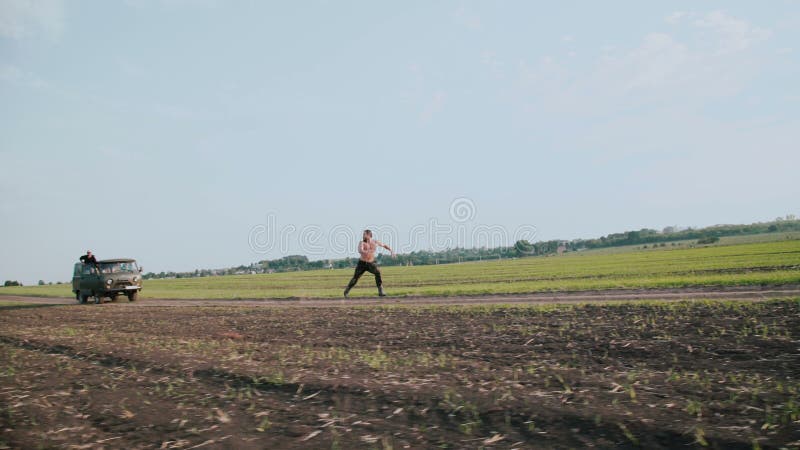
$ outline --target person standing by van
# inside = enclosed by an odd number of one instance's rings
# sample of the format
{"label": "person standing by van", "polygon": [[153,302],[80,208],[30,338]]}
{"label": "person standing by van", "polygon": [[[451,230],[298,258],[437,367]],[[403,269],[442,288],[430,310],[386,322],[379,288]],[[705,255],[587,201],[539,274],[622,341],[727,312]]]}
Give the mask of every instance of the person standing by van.
{"label": "person standing by van", "polygon": [[97,261],[95,257],[90,250],[87,250],[87,253],[79,258],[80,261],[85,264],[92,264],[96,266],[97,266]]}

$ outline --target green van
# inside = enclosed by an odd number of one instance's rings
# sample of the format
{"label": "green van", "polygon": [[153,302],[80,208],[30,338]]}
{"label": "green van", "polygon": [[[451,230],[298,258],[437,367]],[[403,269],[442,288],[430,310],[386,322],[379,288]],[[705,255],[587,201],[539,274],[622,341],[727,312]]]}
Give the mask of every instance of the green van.
{"label": "green van", "polygon": [[142,288],[142,268],[138,266],[134,259],[108,259],[99,261],[95,264],[75,263],[72,282],[72,289],[79,303],[86,303],[91,296],[95,303],[101,303],[102,299],[107,297],[114,301],[121,295],[126,295],[129,301],[136,301]]}

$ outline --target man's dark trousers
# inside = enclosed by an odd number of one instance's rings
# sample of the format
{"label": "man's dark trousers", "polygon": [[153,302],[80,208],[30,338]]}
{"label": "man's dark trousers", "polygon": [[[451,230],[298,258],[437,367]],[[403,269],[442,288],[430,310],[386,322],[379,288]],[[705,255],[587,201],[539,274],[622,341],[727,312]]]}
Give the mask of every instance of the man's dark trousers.
{"label": "man's dark trousers", "polygon": [[360,259],[355,269],[354,275],[348,285],[347,289],[348,291],[354,287],[358,281],[361,276],[366,272],[369,272],[375,275],[376,286],[380,288],[382,284],[381,272],[377,266],[374,262],[366,262]]}

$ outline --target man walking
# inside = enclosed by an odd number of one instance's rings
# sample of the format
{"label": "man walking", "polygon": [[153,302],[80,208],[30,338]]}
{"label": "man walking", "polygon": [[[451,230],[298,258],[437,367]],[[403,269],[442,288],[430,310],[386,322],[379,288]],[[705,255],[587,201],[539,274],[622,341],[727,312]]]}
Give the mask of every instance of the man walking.
{"label": "man walking", "polygon": [[365,271],[374,274],[379,296],[385,296],[382,286],[382,282],[381,273],[374,261],[376,251],[378,246],[382,247],[391,252],[392,257],[394,257],[394,252],[389,246],[377,240],[373,239],[371,230],[368,229],[363,232],[362,240],[359,244],[358,249],[360,256],[353,278],[351,279],[344,292],[344,297],[347,298],[350,291],[356,284]]}

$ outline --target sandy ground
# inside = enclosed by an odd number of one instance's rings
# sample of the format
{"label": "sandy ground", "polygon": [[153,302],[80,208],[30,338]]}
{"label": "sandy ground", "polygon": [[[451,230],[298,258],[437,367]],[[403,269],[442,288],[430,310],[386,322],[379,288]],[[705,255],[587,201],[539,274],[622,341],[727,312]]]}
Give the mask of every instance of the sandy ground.
{"label": "sandy ground", "polygon": [[[665,289],[637,289],[544,293],[461,296],[435,297],[362,297],[346,299],[304,298],[276,299],[143,299],[136,302],[128,302],[124,297],[114,303],[133,307],[162,306],[270,306],[293,307],[334,307],[376,305],[458,305],[481,304],[536,304],[575,303],[638,300],[655,300],[674,301],[700,299],[722,299],[763,300],[771,298],[800,296],[800,285],[773,286],[705,287]],[[58,298],[0,295],[0,300],[20,302],[31,304],[78,304],[74,298]]]}

